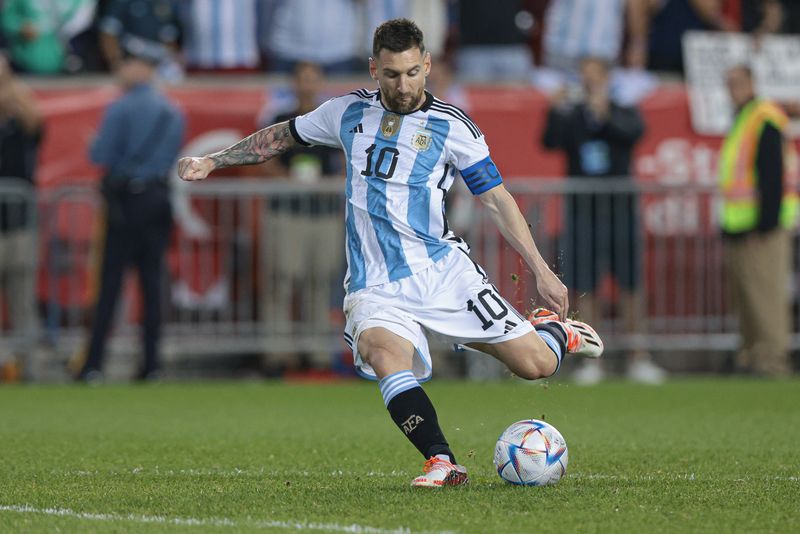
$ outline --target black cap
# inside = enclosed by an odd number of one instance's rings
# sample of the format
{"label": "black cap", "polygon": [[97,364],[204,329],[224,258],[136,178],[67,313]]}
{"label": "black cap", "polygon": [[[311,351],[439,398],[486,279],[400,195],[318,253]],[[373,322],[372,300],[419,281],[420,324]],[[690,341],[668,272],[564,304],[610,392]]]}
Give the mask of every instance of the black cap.
{"label": "black cap", "polygon": [[161,43],[145,39],[131,35],[122,36],[121,43],[121,47],[123,55],[123,59],[137,59],[153,65],[161,63],[166,58],[166,51]]}

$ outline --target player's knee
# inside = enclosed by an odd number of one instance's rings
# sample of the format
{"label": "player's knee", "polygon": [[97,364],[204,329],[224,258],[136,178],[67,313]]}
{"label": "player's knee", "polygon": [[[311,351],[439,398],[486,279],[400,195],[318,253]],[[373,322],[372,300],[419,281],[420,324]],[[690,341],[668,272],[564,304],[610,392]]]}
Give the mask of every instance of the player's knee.
{"label": "player's knee", "polygon": [[360,350],[363,360],[372,367],[375,368],[384,367],[387,363],[391,361],[393,357],[393,353],[385,347],[377,345],[378,346],[366,346],[364,350]]}
{"label": "player's knee", "polygon": [[362,361],[371,366],[379,376],[411,368],[413,362],[414,348],[410,342],[382,328],[372,328],[360,333],[358,344],[358,351]]}
{"label": "player's knee", "polygon": [[539,350],[533,350],[521,364],[515,374],[521,378],[528,380],[534,380],[550,376],[556,371],[557,365],[557,361],[551,351],[547,350],[548,354]]}

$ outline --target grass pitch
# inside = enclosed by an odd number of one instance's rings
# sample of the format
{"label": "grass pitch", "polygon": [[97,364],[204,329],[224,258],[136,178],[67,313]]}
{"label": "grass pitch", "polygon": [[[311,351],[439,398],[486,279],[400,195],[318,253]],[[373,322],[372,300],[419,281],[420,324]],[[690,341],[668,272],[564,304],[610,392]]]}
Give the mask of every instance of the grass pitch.
{"label": "grass pitch", "polygon": [[[690,380],[654,388],[617,382],[587,389],[564,384],[434,382],[425,386],[437,407],[443,428],[461,463],[469,468],[472,480],[468,487],[429,491],[409,488],[409,481],[421,471],[422,459],[389,419],[376,385],[358,382],[329,385],[290,385],[274,383],[224,383],[86,387],[60,386],[0,387],[0,532],[232,532],[308,530],[339,532],[520,532],[557,531],[790,532],[800,523],[800,381]],[[495,439],[509,423],[528,417],[544,418],[563,432],[570,450],[567,477],[554,487],[526,488],[505,485],[494,472],[491,460]]]}

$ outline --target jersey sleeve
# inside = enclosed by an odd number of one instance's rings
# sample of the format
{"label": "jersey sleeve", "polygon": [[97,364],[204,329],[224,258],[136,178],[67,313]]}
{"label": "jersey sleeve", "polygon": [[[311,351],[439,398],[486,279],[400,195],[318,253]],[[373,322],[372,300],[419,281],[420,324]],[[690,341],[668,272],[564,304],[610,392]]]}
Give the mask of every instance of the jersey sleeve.
{"label": "jersey sleeve", "polygon": [[295,118],[289,121],[291,133],[297,142],[303,145],[323,145],[337,148],[341,146],[339,134],[339,128],[344,105],[343,96],[329,100],[310,112]]}
{"label": "jersey sleeve", "polygon": [[501,184],[502,180],[498,170],[491,158],[484,136],[471,121],[467,123],[460,121],[455,121],[455,126],[451,149],[452,158],[456,167],[470,190],[474,195],[478,195]]}

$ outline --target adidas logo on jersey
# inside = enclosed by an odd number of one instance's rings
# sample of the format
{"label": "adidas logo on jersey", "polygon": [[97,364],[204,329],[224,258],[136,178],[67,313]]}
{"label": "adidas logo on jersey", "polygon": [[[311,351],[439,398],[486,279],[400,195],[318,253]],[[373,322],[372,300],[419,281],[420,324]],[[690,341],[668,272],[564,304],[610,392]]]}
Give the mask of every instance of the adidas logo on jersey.
{"label": "adidas logo on jersey", "polygon": [[359,123],[359,124],[350,130],[349,129],[349,133],[363,133],[363,127],[362,123]]}

